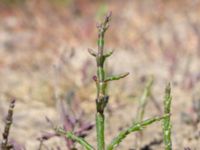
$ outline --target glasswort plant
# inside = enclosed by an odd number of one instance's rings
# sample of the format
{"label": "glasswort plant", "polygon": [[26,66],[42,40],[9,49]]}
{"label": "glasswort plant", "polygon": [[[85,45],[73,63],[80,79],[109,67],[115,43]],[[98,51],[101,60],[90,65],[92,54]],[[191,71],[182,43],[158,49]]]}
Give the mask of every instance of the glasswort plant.
{"label": "glasswort plant", "polygon": [[[170,114],[169,116],[170,110],[169,111],[170,104],[167,102],[169,101],[168,96],[170,94],[169,90],[165,90],[167,95],[165,99],[165,112],[163,116],[150,118],[151,119],[143,120],[144,109],[141,113],[140,111],[139,119],[126,129],[122,130],[107,146],[105,145],[104,126],[104,119],[105,121],[104,111],[108,102],[109,98],[108,94],[107,93],[107,84],[111,81],[118,80],[123,78],[127,76],[129,73],[125,73],[120,75],[114,76],[108,76],[105,72],[104,64],[107,58],[113,54],[113,51],[105,53],[104,48],[104,40],[105,34],[107,30],[109,27],[109,23],[111,19],[111,13],[108,13],[105,18],[103,22],[101,24],[97,25],[98,33],[98,39],[97,43],[98,45],[98,49],[97,51],[90,49],[88,49],[89,53],[93,56],[95,57],[97,66],[97,75],[94,76],[93,79],[95,81],[97,90],[96,101],[96,124],[97,146],[97,150],[112,150],[116,148],[129,134],[133,132],[140,131],[151,124],[158,121],[163,120],[164,124],[164,135],[170,130],[168,124],[170,124]],[[61,128],[56,127],[54,128],[57,133],[75,141],[81,145],[87,150],[94,150],[96,149],[83,138],[78,136],[74,133],[70,131],[65,131],[65,130]],[[148,91],[152,84],[152,80],[148,85],[147,89],[147,93],[145,93],[144,100],[149,95]],[[170,133],[168,136],[164,136],[164,141],[168,141],[170,138]],[[168,88],[166,89],[169,89],[169,85],[167,86]],[[171,99],[170,97],[170,101],[171,103]],[[147,102],[142,102],[145,103]],[[144,107],[146,106],[141,106]],[[168,150],[170,149],[165,149]]]}

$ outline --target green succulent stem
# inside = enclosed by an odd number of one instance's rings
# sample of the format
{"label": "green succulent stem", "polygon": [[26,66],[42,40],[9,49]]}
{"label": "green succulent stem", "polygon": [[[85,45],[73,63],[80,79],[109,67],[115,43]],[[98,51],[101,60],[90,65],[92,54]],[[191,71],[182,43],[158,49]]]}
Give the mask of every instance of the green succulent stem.
{"label": "green succulent stem", "polygon": [[106,90],[107,84],[105,81],[105,76],[104,63],[106,58],[104,55],[104,35],[108,27],[108,25],[111,15],[107,15],[104,21],[101,25],[98,26],[99,33],[98,34],[98,42],[97,40],[98,48],[98,52],[96,56],[97,70],[97,79],[96,83],[97,89],[96,108],[97,108],[96,119],[96,124],[97,140],[97,144],[98,150],[105,150],[105,146],[104,131],[104,110],[108,101],[108,97],[106,94]]}
{"label": "green succulent stem", "polygon": [[97,43],[99,47],[99,51],[101,54],[102,55],[103,54],[104,42],[104,32],[100,32],[102,33],[99,33],[98,42],[99,43]]}
{"label": "green succulent stem", "polygon": [[88,49],[88,52],[93,56],[96,58],[97,70],[97,76],[94,76],[94,79],[96,83],[97,92],[96,103],[96,111],[97,109],[96,116],[96,124],[97,140],[97,144],[98,150],[105,150],[104,128],[104,110],[108,102],[109,98],[109,97],[107,94],[107,87],[108,81],[118,80],[127,76],[129,74],[128,73],[118,76],[106,77],[104,66],[104,63],[106,59],[107,58],[113,54],[113,51],[104,54],[104,46],[105,42],[104,41],[105,33],[109,27],[109,22],[111,18],[111,13],[108,13],[105,18],[103,22],[99,25],[97,26],[98,30],[98,38],[97,42],[98,46],[98,50],[97,53],[91,49]]}
{"label": "green succulent stem", "polygon": [[126,129],[120,132],[116,138],[114,138],[112,142],[108,145],[106,150],[112,150],[118,146],[127,136],[128,135],[133,132],[140,131],[143,129],[144,129],[144,127],[148,126],[153,123],[156,122],[157,122],[170,116],[168,115],[170,114],[166,114],[160,117],[157,117],[149,119],[139,122],[133,124],[133,125]]}
{"label": "green succulent stem", "polygon": [[85,150],[95,150],[89,143],[82,138],[77,136],[73,133],[69,131],[65,131],[65,130],[61,128],[57,128],[56,130],[55,128],[57,134],[63,135],[67,138],[77,142],[78,143],[83,146]]}
{"label": "green succulent stem", "polygon": [[[172,150],[171,134],[171,119],[169,115],[168,118],[167,116],[164,120],[163,118],[163,130],[164,138],[165,150]],[[172,98],[171,93],[171,88],[169,83],[166,87],[165,91],[164,104],[164,113],[167,114],[171,113],[171,102]]]}
{"label": "green succulent stem", "polygon": [[99,112],[97,112],[96,117],[96,123],[97,137],[97,142],[98,146],[97,144],[98,150],[103,150],[105,149],[105,145],[104,132],[104,114]]}

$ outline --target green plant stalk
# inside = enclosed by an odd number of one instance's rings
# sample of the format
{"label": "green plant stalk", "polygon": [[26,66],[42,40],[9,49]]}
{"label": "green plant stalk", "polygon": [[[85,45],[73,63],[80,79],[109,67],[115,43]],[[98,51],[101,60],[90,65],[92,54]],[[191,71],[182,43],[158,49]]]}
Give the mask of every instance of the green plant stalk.
{"label": "green plant stalk", "polygon": [[133,132],[140,131],[145,127],[155,122],[157,122],[170,116],[168,115],[170,114],[166,114],[160,117],[157,117],[145,120],[141,122],[134,123],[133,125],[126,129],[120,132],[116,138],[114,138],[112,142],[108,145],[106,150],[112,150],[119,145],[122,141],[123,140],[127,137],[126,136]]}
{"label": "green plant stalk", "polygon": [[86,149],[84,150],[95,150],[89,143],[82,138],[77,136],[71,132],[63,130],[64,129],[58,128],[56,129],[55,129],[58,134],[66,136],[66,138],[70,139],[75,141],[81,145]]}
{"label": "green plant stalk", "polygon": [[104,109],[107,103],[105,100],[106,94],[106,86],[107,86],[105,82],[104,81],[105,77],[104,64],[105,58],[103,54],[104,46],[104,34],[105,32],[104,25],[107,24],[106,22],[105,24],[101,24],[103,25],[99,28],[98,41],[98,54],[96,55],[97,69],[97,83],[96,81],[97,90],[96,107],[97,107],[96,120],[97,141],[97,144],[98,150],[104,150],[105,148],[104,130]]}
{"label": "green plant stalk", "polygon": [[138,110],[136,120],[138,121],[142,121],[144,116],[146,106],[148,101],[147,102],[149,96],[150,97],[151,95],[151,91],[153,83],[153,77],[151,77],[148,81],[146,85],[143,93],[141,98],[140,98]]}
{"label": "green plant stalk", "polygon": [[118,80],[127,76],[129,74],[127,73],[118,76],[114,76],[108,77],[106,76],[104,67],[104,63],[106,59],[107,58],[113,54],[113,51],[109,52],[104,54],[104,39],[105,33],[109,27],[109,22],[111,18],[111,13],[109,13],[105,18],[105,19],[101,24],[97,26],[98,30],[98,38],[97,42],[98,46],[98,51],[97,53],[91,49],[88,49],[88,52],[93,56],[96,58],[97,70],[97,76],[93,76],[95,77],[93,78],[96,83],[97,90],[96,105],[96,124],[97,140],[97,144],[98,150],[105,150],[104,128],[104,110],[108,102],[109,97],[107,94],[107,86],[108,82],[115,80]]}
{"label": "green plant stalk", "polygon": [[96,118],[96,124],[97,138],[98,150],[104,150],[105,146],[105,142],[103,141],[105,141],[104,136],[104,114],[102,114],[98,112],[97,111]]}
{"label": "green plant stalk", "polygon": [[[164,138],[165,150],[172,150],[171,134],[171,125],[170,116],[169,116],[164,119],[163,120],[163,130]],[[171,88],[169,83],[166,87],[165,91],[164,104],[164,113],[166,114],[170,114],[171,112],[171,102],[172,98],[171,93]]]}

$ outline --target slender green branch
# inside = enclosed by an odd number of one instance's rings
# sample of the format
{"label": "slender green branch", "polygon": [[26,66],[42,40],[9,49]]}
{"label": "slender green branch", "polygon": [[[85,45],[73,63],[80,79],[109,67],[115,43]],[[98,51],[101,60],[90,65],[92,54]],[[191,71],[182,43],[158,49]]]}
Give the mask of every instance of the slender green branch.
{"label": "slender green branch", "polygon": [[124,78],[129,75],[129,73],[125,73],[120,75],[108,77],[105,79],[105,82],[117,80],[119,80],[123,78]]}
{"label": "slender green branch", "polygon": [[141,98],[140,99],[139,103],[140,103],[138,108],[136,120],[138,121],[142,121],[144,116],[145,110],[147,103],[148,97],[152,96],[151,95],[151,91],[153,83],[153,77],[151,77],[147,83],[145,87],[144,91]]}
{"label": "slender green branch", "polygon": [[157,122],[168,117],[170,115],[168,114],[163,115],[165,116],[157,117],[145,120],[141,122],[135,123],[127,129],[120,132],[116,138],[114,138],[112,142],[107,146],[107,150],[112,150],[119,145],[122,141],[122,140],[126,138],[126,136],[133,132],[140,131],[145,127],[155,122]]}
{"label": "slender green branch", "polygon": [[3,134],[3,139],[1,145],[1,149],[4,150],[8,150],[12,148],[12,145],[8,144],[8,138],[10,130],[12,124],[13,116],[13,111],[15,104],[15,99],[11,101],[8,112],[6,119],[6,122]]}
{"label": "slender green branch", "polygon": [[95,150],[89,143],[82,138],[77,136],[71,132],[67,131],[64,130],[60,128],[57,128],[55,129],[57,134],[64,135],[65,137],[75,141],[81,145],[87,150]]}
{"label": "slender green branch", "polygon": [[[163,130],[164,138],[165,150],[172,150],[171,134],[171,125],[170,116],[169,116],[164,119],[163,120]],[[166,87],[165,91],[164,104],[164,113],[167,114],[171,113],[171,102],[172,98],[171,93],[171,88],[169,83]]]}

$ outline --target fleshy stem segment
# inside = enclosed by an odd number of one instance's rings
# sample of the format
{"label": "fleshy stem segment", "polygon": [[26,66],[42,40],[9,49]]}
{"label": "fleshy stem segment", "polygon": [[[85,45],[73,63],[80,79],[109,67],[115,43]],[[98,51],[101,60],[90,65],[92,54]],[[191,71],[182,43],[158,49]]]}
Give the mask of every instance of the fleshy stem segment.
{"label": "fleshy stem segment", "polygon": [[96,58],[97,68],[97,76],[94,76],[93,78],[96,83],[97,90],[96,103],[96,110],[97,108],[96,117],[96,124],[97,140],[97,144],[98,150],[105,150],[104,130],[104,110],[108,102],[109,97],[107,94],[107,85],[109,81],[118,80],[127,76],[129,74],[127,73],[117,76],[115,76],[107,77],[105,73],[104,67],[104,63],[106,59],[107,58],[113,54],[113,51],[104,54],[104,39],[105,33],[109,27],[109,23],[111,19],[111,12],[106,15],[104,20],[101,24],[97,25],[98,33],[98,40],[97,42],[98,46],[98,50],[96,53],[94,50],[90,49],[88,51],[90,54]]}
{"label": "fleshy stem segment", "polygon": [[[163,120],[163,130],[164,138],[165,150],[172,150],[171,134],[171,125],[170,116],[169,116],[164,119]],[[164,113],[167,114],[171,113],[171,99],[172,101],[171,91],[170,82],[166,87],[165,91],[164,104]]]}

